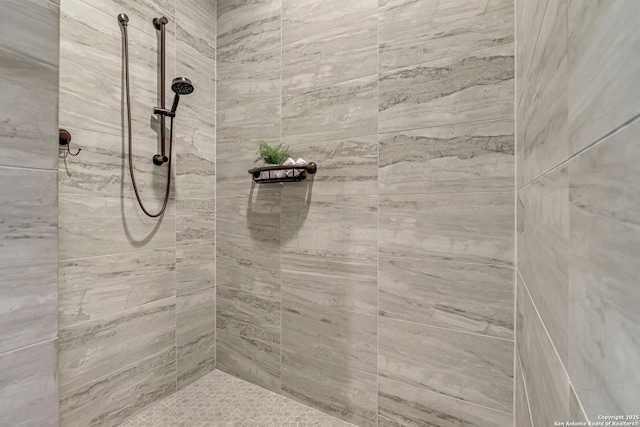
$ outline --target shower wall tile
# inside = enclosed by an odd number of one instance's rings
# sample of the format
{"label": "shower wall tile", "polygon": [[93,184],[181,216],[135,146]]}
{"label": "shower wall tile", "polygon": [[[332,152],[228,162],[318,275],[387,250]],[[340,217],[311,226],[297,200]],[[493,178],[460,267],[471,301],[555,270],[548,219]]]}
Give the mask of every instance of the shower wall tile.
{"label": "shower wall tile", "polygon": [[59,370],[60,392],[64,394],[74,389],[162,351],[171,348],[175,345],[175,297],[169,298],[60,329],[59,334]]}
{"label": "shower wall tile", "polygon": [[377,398],[376,394],[377,382],[377,376],[347,367],[343,364],[335,364],[306,354],[282,349],[282,393],[286,396],[334,416],[364,427],[372,427],[376,425],[376,412]]}
{"label": "shower wall tile", "polygon": [[513,117],[514,75],[513,44],[502,46],[380,74],[379,130],[384,133],[388,132],[476,121]]}
{"label": "shower wall tile", "polygon": [[[4,149],[0,165],[55,170],[57,148],[55,142],[57,137],[58,65],[50,65],[24,56],[24,52],[16,53],[0,47],[0,74],[4,77],[0,81],[0,88],[6,99],[19,100],[11,103],[10,108],[3,108],[3,117],[0,123],[0,143]],[[57,51],[57,43],[50,48]],[[14,34],[9,39],[18,39]],[[5,22],[1,31],[7,28]],[[25,6],[31,3],[25,1]],[[8,21],[6,15],[3,21]]]}
{"label": "shower wall tile", "polygon": [[[533,427],[531,417],[526,387],[524,381],[519,353],[517,354],[515,365],[515,399],[514,401],[515,405],[514,409],[515,425],[518,427]],[[573,421],[578,419],[572,416],[568,419]]]}
{"label": "shower wall tile", "polygon": [[[135,198],[92,195],[59,194],[59,248],[61,260],[128,252],[144,249],[152,249],[169,247],[175,245],[175,204],[170,201],[166,212],[161,220],[149,218],[142,213]],[[150,210],[159,211],[161,199],[157,205],[145,200]]]}
{"label": "shower wall tile", "polygon": [[323,33],[315,34],[310,37],[283,47],[282,58],[282,73],[283,91],[285,95],[372,75],[378,73],[378,35],[377,31],[378,25],[377,16],[373,15],[363,20],[335,28]]}
{"label": "shower wall tile", "polygon": [[511,413],[513,401],[513,341],[469,334],[380,317],[379,325],[378,372],[381,377],[428,390],[504,412]]}
{"label": "shower wall tile", "polygon": [[218,3],[217,17],[218,27],[217,41],[218,53],[217,61],[221,64],[237,61],[248,57],[255,53],[267,51],[279,46],[281,42],[281,0],[231,0]]}
{"label": "shower wall tile", "polygon": [[448,261],[468,262],[488,264],[513,265],[514,243],[513,193],[480,193],[452,194],[409,195],[386,195],[380,197],[379,242],[381,255],[438,259]]}
{"label": "shower wall tile", "polygon": [[282,131],[284,137],[294,137],[299,141],[309,142],[336,139],[375,134],[377,130],[377,114],[378,82],[377,75],[367,77],[284,97],[282,103]]}
{"label": "shower wall tile", "polygon": [[249,245],[237,243],[230,241],[222,241],[217,244],[217,281],[220,286],[246,291],[279,299],[281,284],[280,250],[275,247],[271,248],[260,245]]}
{"label": "shower wall tile", "polygon": [[376,324],[377,320],[375,316],[346,311],[320,305],[283,300],[282,323],[282,347],[298,354],[304,354],[318,358],[325,361],[372,374],[376,374],[376,349],[377,341]]}
{"label": "shower wall tile", "polygon": [[217,318],[216,323],[218,328],[228,333],[242,336],[252,340],[256,339],[268,343],[278,344],[281,340],[281,306],[280,299],[265,296],[218,286],[217,303]]}
{"label": "shower wall tile", "polygon": [[[405,426],[412,427],[431,425],[442,427],[457,427],[462,425],[472,427],[502,427],[514,424],[512,415],[496,411],[455,399],[417,387],[380,378],[378,385],[378,414],[379,418],[378,426],[385,427]],[[517,427],[524,427],[518,423]]]}
{"label": "shower wall tile", "polygon": [[514,297],[513,281],[514,273],[512,268],[482,265],[381,257],[379,264],[379,308],[381,316],[502,338],[513,339]]}
{"label": "shower wall tile", "polygon": [[0,414],[2,414],[2,424],[9,426],[58,427],[58,396],[56,359],[57,357],[56,340],[50,340],[28,347],[6,353],[0,354],[0,371],[3,375],[0,379]]}
{"label": "shower wall tile", "polygon": [[587,422],[588,418],[585,413],[573,388],[570,383],[569,409],[569,419],[578,421],[583,422]]}
{"label": "shower wall tile", "polygon": [[175,296],[174,286],[176,263],[176,251],[172,248],[161,249],[64,261],[59,262],[59,288],[58,319],[61,327],[73,324],[96,319],[102,316],[113,314],[135,307]]}
{"label": "shower wall tile", "polygon": [[518,352],[521,358],[524,380],[526,384],[531,411],[533,426],[551,425],[556,420],[569,419],[569,378],[543,325],[530,298],[529,294],[520,278],[518,278],[516,331]]}
{"label": "shower wall tile", "polygon": [[[252,194],[248,197],[217,197],[217,216],[218,242],[227,243],[250,245],[256,248],[277,248],[280,243],[280,196],[276,193],[271,193],[266,197],[262,197],[259,189],[256,194]],[[250,179],[248,173],[246,178]]]}
{"label": "shower wall tile", "polygon": [[202,289],[208,288],[216,284],[216,246],[212,241],[208,243],[184,246],[177,246],[175,251],[176,259],[176,294],[180,295]]}
{"label": "shower wall tile", "polygon": [[640,62],[636,54],[640,40],[640,35],[635,17],[640,13],[640,4],[631,0],[597,3],[568,0],[568,32],[569,80],[568,93],[571,154],[577,153],[603,137],[640,114],[640,88],[637,83],[637,77],[640,72]]}
{"label": "shower wall tile", "polygon": [[175,348],[170,348],[133,364],[122,368],[92,382],[70,391],[60,396],[60,426],[99,426],[115,427],[121,424],[124,420],[145,407],[167,396],[176,391],[175,374],[176,355]]}
{"label": "shower wall tile", "polygon": [[405,193],[432,193],[498,191],[512,191],[515,167],[514,144],[514,126],[513,119],[501,119],[503,120],[469,123],[390,133],[380,135],[380,193],[392,194]]}
{"label": "shower wall tile", "polygon": [[282,8],[283,32],[283,44],[287,44],[316,35],[340,26],[352,25],[378,12],[378,0],[354,0],[347,3],[336,0],[283,0]]}
{"label": "shower wall tile", "polygon": [[339,195],[333,196],[313,196],[302,187],[288,189],[282,196],[281,248],[308,250],[313,250],[367,254],[376,254],[377,250],[378,208],[378,196]]}
{"label": "shower wall tile", "polygon": [[176,245],[182,245],[203,243],[215,240],[215,198],[208,199],[179,199],[176,203]]}
{"label": "shower wall tile", "polygon": [[377,282],[377,255],[367,255],[284,249],[282,253],[282,275],[283,297],[292,302],[292,307],[294,301],[304,303],[313,303],[344,310],[373,315],[377,314],[378,297]]}
{"label": "shower wall tile", "polygon": [[[229,157],[239,151],[249,150],[255,152],[257,148],[257,142],[261,140],[275,140],[281,137],[281,101],[279,97],[259,102],[218,111],[217,116],[217,139],[221,142],[217,149],[221,156]],[[224,162],[220,161],[217,167],[222,168]]]}
{"label": "shower wall tile", "polygon": [[406,0],[380,0],[380,53],[381,69],[388,70],[420,64],[448,57],[503,45],[514,42],[514,6],[512,0],[449,0],[445,1],[429,0],[418,1]]}
{"label": "shower wall tile", "polygon": [[178,296],[176,300],[176,335],[177,357],[177,385],[180,389],[215,369],[215,358],[216,330],[215,326],[216,316],[216,287],[211,287]]}
{"label": "shower wall tile", "polygon": [[516,80],[517,92],[516,107],[520,106],[524,88],[526,85],[526,80],[542,22],[549,0],[538,0],[534,1],[526,0],[515,0],[516,26],[516,54],[517,58],[516,65],[517,82]]}
{"label": "shower wall tile", "polygon": [[57,333],[56,311],[57,297],[57,204],[55,172],[7,168],[0,168],[0,182],[4,183],[0,197],[0,268],[2,275],[0,282],[1,297],[0,312],[0,354],[39,342],[55,338]]}
{"label": "shower wall tile", "polygon": [[280,345],[268,343],[237,335],[218,329],[216,350],[217,354],[216,368],[235,376],[275,392],[280,393]]}
{"label": "shower wall tile", "polygon": [[282,83],[282,62],[281,49],[277,48],[266,52],[255,54],[233,63],[221,63],[217,70],[219,79],[217,105],[218,111],[275,98],[280,98]]}
{"label": "shower wall tile", "polygon": [[[570,347],[568,369],[575,390],[590,419],[596,421],[598,415],[606,413],[634,414],[637,409],[637,399],[633,397],[640,395],[640,355],[638,351],[640,343],[640,314],[637,309],[640,299],[638,280],[640,269],[637,257],[640,250],[639,207],[640,173],[638,169],[640,120],[636,120],[599,144],[569,162],[570,236],[570,318],[569,341]],[[594,347],[607,350],[594,352]]]}
{"label": "shower wall tile", "polygon": [[569,258],[570,242],[569,175],[566,166],[548,173],[518,192],[518,245],[519,261],[518,268],[528,288],[563,363],[567,364],[569,353]]}
{"label": "shower wall tile", "polygon": [[[299,142],[297,138],[285,138],[284,144],[288,146],[296,159],[300,157],[317,163],[320,172],[312,176],[313,194],[318,195],[376,195],[378,187],[378,135],[373,135],[325,141],[309,142]],[[306,186],[308,183],[302,183],[297,186]]]}
{"label": "shower wall tile", "polygon": [[566,23],[566,0],[549,0],[532,60],[522,100],[524,117],[522,142],[524,150],[523,169],[524,183],[528,182],[561,163],[569,157],[569,144],[567,98],[568,74],[567,68]]}

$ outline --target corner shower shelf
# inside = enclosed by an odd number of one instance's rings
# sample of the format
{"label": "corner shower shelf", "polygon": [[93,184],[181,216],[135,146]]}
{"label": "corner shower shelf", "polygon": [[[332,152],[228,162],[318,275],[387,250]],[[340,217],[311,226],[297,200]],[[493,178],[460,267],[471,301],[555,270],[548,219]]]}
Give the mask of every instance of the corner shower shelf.
{"label": "corner shower shelf", "polygon": [[[317,165],[312,162],[306,165],[292,165],[288,166],[278,165],[254,168],[249,170],[248,173],[252,175],[254,182],[261,184],[266,183],[300,182],[306,179],[308,174],[314,175],[317,170]],[[279,174],[277,173],[281,170],[283,173]]]}

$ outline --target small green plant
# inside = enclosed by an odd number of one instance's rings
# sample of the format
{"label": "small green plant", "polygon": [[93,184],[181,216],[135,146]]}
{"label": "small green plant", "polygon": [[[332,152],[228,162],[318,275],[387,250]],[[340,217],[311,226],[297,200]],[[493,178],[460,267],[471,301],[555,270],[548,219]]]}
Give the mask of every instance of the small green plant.
{"label": "small green plant", "polygon": [[274,147],[272,147],[264,141],[260,141],[258,144],[258,156],[253,163],[257,163],[261,160],[268,164],[274,164],[276,165],[287,159],[290,155],[288,146],[283,148],[283,144],[280,144]]}

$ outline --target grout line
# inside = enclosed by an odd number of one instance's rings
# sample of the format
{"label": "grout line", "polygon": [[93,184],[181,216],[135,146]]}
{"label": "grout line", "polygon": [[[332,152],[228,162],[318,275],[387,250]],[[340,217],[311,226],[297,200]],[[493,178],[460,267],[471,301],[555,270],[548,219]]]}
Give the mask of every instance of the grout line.
{"label": "grout line", "polygon": [[[516,350],[516,363],[518,364],[521,378],[523,384],[523,388],[526,402],[529,413],[530,425],[534,427],[533,418],[529,397],[529,395],[526,384],[526,380],[522,366],[522,362],[518,352]],[[514,424],[516,417],[516,407],[515,400],[516,392],[516,388],[514,385]],[[517,368],[514,372],[514,380],[516,379],[516,375],[518,371]],[[518,426],[514,425],[514,427],[521,427],[523,426]]]}
{"label": "grout line", "polygon": [[20,166],[6,165],[0,165],[0,170],[11,170],[15,171],[34,172],[50,173],[54,174],[58,174],[58,170],[56,169],[37,168]]}
{"label": "grout line", "polygon": [[[167,247],[153,248],[145,249],[113,253],[75,258],[71,258],[59,259],[57,263],[89,260],[99,258],[104,258],[112,256],[120,256],[130,254],[140,254],[149,252],[160,251],[164,251],[168,250],[173,249],[175,250],[177,246],[165,246]],[[200,245],[198,244],[190,245],[191,246]],[[188,247],[186,245],[180,247]],[[202,245],[207,244],[206,242]]]}
{"label": "grout line", "polygon": [[[280,184],[279,225],[279,240],[278,244],[279,256],[280,290],[280,325],[279,329],[280,333],[279,349],[280,353],[279,364],[280,362],[278,384],[279,393],[282,394],[282,386],[283,358],[282,354],[283,346],[283,334],[284,330],[283,325],[283,292],[282,249],[282,231],[283,227],[282,218],[282,190],[283,184]],[[280,143],[283,143],[283,131],[284,87],[283,83],[284,71],[284,63],[283,59],[284,47],[283,43],[284,39],[284,24],[283,13],[284,9],[280,1],[280,89]]]}
{"label": "grout line", "polygon": [[376,48],[377,52],[377,112],[376,118],[377,120],[377,168],[376,172],[377,208],[377,222],[376,275],[376,373],[376,412],[375,416],[376,420],[376,426],[380,425],[380,368],[379,364],[380,346],[380,240],[380,147],[380,71],[381,69],[380,56],[381,47],[380,42],[380,19],[381,15],[379,3],[377,6],[376,24],[377,36],[377,44]]}
{"label": "grout line", "polygon": [[408,320],[385,316],[378,316],[381,318],[392,321],[405,323],[423,327],[428,328],[443,330],[451,332],[475,336],[490,339],[492,339],[509,342],[514,342],[514,340],[512,339],[494,336],[477,333],[466,331],[454,329],[446,327],[429,324],[422,323]]}
{"label": "grout line", "polygon": [[58,336],[56,335],[57,336],[53,337],[33,343],[23,346],[5,351],[1,353],[0,354],[0,358],[20,351],[36,347],[47,343],[54,342],[58,341]]}

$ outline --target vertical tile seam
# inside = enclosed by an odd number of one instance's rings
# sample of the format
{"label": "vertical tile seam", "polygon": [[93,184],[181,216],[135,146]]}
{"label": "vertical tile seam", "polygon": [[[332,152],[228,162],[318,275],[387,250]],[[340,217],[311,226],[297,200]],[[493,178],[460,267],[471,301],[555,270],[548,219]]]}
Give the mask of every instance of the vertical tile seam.
{"label": "vertical tile seam", "polygon": [[[282,249],[282,231],[283,227],[282,204],[283,199],[282,194],[283,185],[280,183],[280,190],[279,235],[279,249],[280,291],[280,340],[279,344],[280,358],[280,365],[278,386],[280,395],[282,393],[283,361],[282,353],[283,347],[283,294],[282,290],[283,286]],[[283,127],[284,91],[283,79],[284,63],[283,56],[284,46],[284,41],[283,37],[284,33],[283,27],[284,23],[283,17],[284,13],[284,2],[287,0],[280,0],[280,83],[280,140],[279,144],[283,142]]]}
{"label": "vertical tile seam", "polygon": [[380,389],[379,382],[379,352],[380,330],[379,324],[380,316],[380,282],[379,278],[380,266],[380,72],[381,68],[380,59],[380,4],[378,3],[376,12],[376,40],[377,44],[376,48],[377,58],[377,103],[376,107],[377,113],[376,119],[377,133],[377,157],[376,162],[377,166],[376,175],[376,183],[377,219],[376,240],[377,244],[376,249],[376,339],[376,370],[375,423],[379,427],[379,408],[380,404],[379,399],[379,393]]}
{"label": "vertical tile seam", "polygon": [[[174,311],[174,341],[175,355],[174,378],[174,394],[178,389],[178,315],[179,304],[178,301],[177,276],[177,214],[177,204],[174,200],[176,212],[173,219],[174,227],[174,292],[176,296]],[[173,4],[175,21],[174,42],[174,75],[176,74],[178,65],[177,46],[178,39],[177,35],[178,31],[178,1],[174,0]],[[175,166],[173,172],[174,176],[177,178],[178,174],[177,149],[173,156],[175,156]],[[177,179],[174,178],[174,186],[177,186]],[[177,198],[177,191],[174,191],[174,199]]]}
{"label": "vertical tile seam", "polygon": [[513,295],[513,337],[514,359],[513,370],[514,374],[513,389],[513,427],[519,427],[516,425],[517,413],[516,397],[517,391],[517,366],[518,362],[517,329],[517,295],[518,241],[518,235],[517,231],[518,227],[518,158],[519,146],[517,113],[518,109],[518,77],[517,73],[519,61],[518,51],[517,26],[518,7],[517,0],[513,0],[514,9],[513,20],[514,24],[513,28],[514,34],[514,85],[513,104],[514,154],[514,206],[513,210],[514,220],[513,230],[514,236],[514,250]]}

